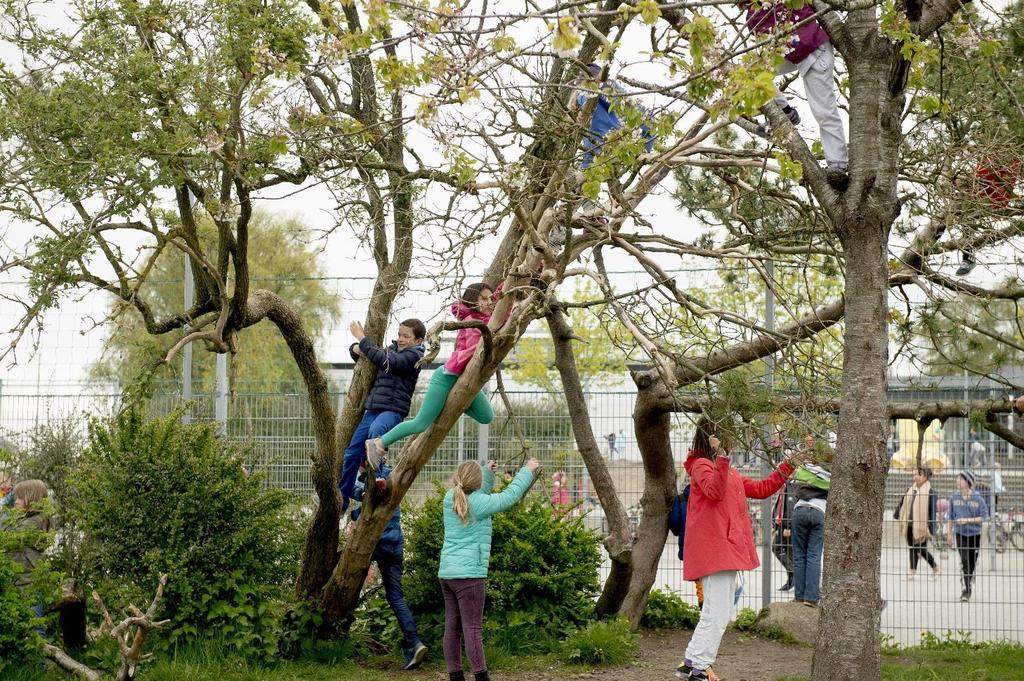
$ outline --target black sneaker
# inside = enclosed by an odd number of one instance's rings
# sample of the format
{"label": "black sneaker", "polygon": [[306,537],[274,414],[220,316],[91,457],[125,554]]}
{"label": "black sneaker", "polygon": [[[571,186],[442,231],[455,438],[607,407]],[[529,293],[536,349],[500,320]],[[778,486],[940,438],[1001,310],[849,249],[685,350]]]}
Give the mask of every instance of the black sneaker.
{"label": "black sneaker", "polygon": [[681,679],[688,680],[692,671],[692,666],[685,660],[679,664],[675,671],[675,676]]}
{"label": "black sneaker", "polygon": [[960,601],[963,602],[968,602],[970,599],[970,593],[967,589],[963,589],[961,594],[960,597]]}
{"label": "black sneaker", "polygon": [[787,580],[779,589],[779,591],[786,592],[792,590],[793,586],[791,578]]}
{"label": "black sneaker", "polygon": [[849,176],[847,170],[842,168],[828,168],[825,172],[826,180],[831,187],[837,191],[845,191],[849,185]]}
{"label": "black sneaker", "polygon": [[973,270],[976,265],[976,261],[972,253],[964,251],[961,255],[961,261],[956,273],[957,276],[966,276]]}

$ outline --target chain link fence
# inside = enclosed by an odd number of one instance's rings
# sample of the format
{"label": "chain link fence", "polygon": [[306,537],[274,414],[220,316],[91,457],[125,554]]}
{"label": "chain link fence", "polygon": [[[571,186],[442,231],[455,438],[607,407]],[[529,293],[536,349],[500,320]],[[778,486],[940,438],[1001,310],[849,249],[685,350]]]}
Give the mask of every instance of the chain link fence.
{"label": "chain link fence", "polygon": [[[961,571],[957,551],[945,545],[945,523],[939,523],[928,550],[934,557],[937,574],[923,560],[910,580],[909,547],[893,511],[910,487],[919,434],[915,421],[895,421],[889,446],[894,462],[887,481],[881,564],[882,595],[888,603],[881,616],[882,634],[905,646],[919,642],[922,633],[966,632],[974,640],[1024,640],[1024,453],[964,419],[949,419],[943,424],[934,423],[925,430],[921,457],[936,470],[930,484],[939,494],[940,522],[954,492],[957,472],[971,469],[992,513],[984,525],[972,600],[961,603]],[[605,529],[604,517],[574,442],[563,397],[552,393],[516,390],[506,393],[514,411],[511,419],[497,395],[492,400],[497,416],[486,428],[463,416],[423,471],[408,496],[407,504],[418,504],[466,458],[494,458],[503,470],[515,470],[530,455],[542,460],[544,476],[531,493],[545,497],[552,492],[553,473],[562,471],[574,512],[596,531]],[[247,392],[239,385],[229,400],[226,437],[245,450],[248,467],[265,475],[267,484],[293,491],[301,503],[313,502],[309,465],[313,444],[308,400],[302,392]],[[8,448],[24,447],[33,429],[57,421],[72,421],[84,432],[88,417],[112,415],[121,404],[120,392],[115,384],[50,384],[46,395],[31,388],[0,384],[0,426]],[[586,393],[592,424],[633,528],[640,522],[644,474],[631,419],[636,393],[624,390]],[[772,556],[758,569],[746,573],[738,607],[760,608],[765,601],[790,600],[792,593],[778,590],[787,579],[786,569]],[[893,387],[890,398],[910,401],[1006,397],[998,389],[948,381],[931,390]],[[198,392],[186,405],[175,388],[157,392],[148,404],[153,414],[169,414],[179,409],[186,419],[214,420],[215,396]],[[655,586],[672,590],[695,600],[694,585],[683,581],[674,537],[669,536]],[[772,536],[770,525],[774,500],[749,504],[761,555],[769,555]],[[670,440],[679,467],[692,440],[693,426],[687,415],[676,415]],[[739,454],[733,458],[743,474],[760,478],[763,464],[754,456]],[[1020,432],[1024,425],[1012,416],[1002,417],[1006,426]],[[340,407],[343,394],[334,395]]]}

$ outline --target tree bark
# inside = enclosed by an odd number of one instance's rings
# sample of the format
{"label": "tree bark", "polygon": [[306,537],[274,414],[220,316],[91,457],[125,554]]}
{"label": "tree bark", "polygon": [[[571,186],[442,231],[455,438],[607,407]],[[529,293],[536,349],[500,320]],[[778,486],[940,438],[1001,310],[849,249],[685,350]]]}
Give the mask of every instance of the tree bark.
{"label": "tree bark", "polygon": [[846,269],[843,380],[825,535],[822,604],[812,669],[813,681],[853,681],[880,676],[879,604],[880,600],[880,561],[884,490],[889,461],[886,449],[889,421],[887,397],[888,336],[888,233],[896,212],[896,161],[899,153],[900,125],[907,64],[889,42],[878,37],[874,11],[852,11],[848,22],[853,40],[860,49],[860,58],[848,61],[851,76],[850,185],[836,230],[842,245]]}
{"label": "tree bark", "polygon": [[676,490],[676,476],[670,444],[671,418],[670,412],[664,409],[664,392],[668,392],[663,381],[651,382],[644,377],[634,376],[639,388],[633,416],[636,436],[644,467],[644,491],[641,501],[643,513],[633,550],[633,574],[629,589],[621,610],[628,618],[632,629],[639,628],[649,593],[657,576],[658,565],[668,535],[668,515]]}
{"label": "tree bark", "polygon": [[320,501],[308,528],[296,589],[298,594],[310,597],[318,595],[333,569],[339,536],[338,521],[340,510],[335,459],[334,413],[326,377],[319,366],[314,345],[298,316],[282,298],[268,290],[254,290],[251,294],[244,321],[246,327],[266,318],[276,325],[290,350],[303,378],[310,403],[315,445],[311,460],[311,478]]}
{"label": "tree bark", "polygon": [[555,348],[555,363],[560,375],[577,448],[585,464],[608,523],[609,533],[603,540],[611,562],[611,569],[596,605],[596,612],[599,617],[617,614],[628,592],[633,570],[632,559],[633,542],[625,509],[616,491],[614,482],[602,456],[593,432],[572,345],[573,332],[561,309],[554,303],[546,317]]}

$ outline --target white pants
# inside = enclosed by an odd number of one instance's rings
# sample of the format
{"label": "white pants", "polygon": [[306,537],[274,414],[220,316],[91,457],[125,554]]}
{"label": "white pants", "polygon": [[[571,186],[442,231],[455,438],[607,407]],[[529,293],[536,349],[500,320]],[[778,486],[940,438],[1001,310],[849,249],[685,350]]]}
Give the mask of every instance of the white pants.
{"label": "white pants", "polygon": [[736,571],[721,571],[701,578],[704,591],[704,601],[699,620],[688,645],[684,656],[691,666],[697,669],[706,669],[714,663],[721,640],[730,620],[736,586]]}
{"label": "white pants", "polygon": [[[786,60],[775,70],[778,75],[799,71],[811,112],[818,124],[824,153],[828,167],[846,169],[848,165],[848,153],[844,125],[840,116],[834,82],[834,52],[831,42],[825,42],[798,64]],[[775,101],[781,107],[790,103],[781,92],[776,91]]]}

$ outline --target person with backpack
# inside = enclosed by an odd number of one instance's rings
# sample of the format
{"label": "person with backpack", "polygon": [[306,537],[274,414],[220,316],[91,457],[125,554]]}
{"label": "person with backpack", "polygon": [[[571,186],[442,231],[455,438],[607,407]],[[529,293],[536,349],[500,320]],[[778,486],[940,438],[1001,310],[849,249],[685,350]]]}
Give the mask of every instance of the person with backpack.
{"label": "person with backpack", "polygon": [[740,474],[731,464],[727,449],[722,446],[711,420],[703,416],[698,423],[692,447],[684,466],[691,480],[686,512],[683,558],[684,579],[691,581],[700,579],[704,590],[704,603],[699,620],[676,672],[678,678],[690,681],[712,681],[718,678],[711,669],[730,618],[735,596],[738,572],[757,568],[759,564],[747,503],[748,498],[765,499],[781,489],[789,476],[802,462],[804,454],[800,452],[780,464],[777,470],[762,480],[754,481]]}
{"label": "person with backpack", "polygon": [[[823,553],[826,503],[830,487],[830,472],[820,464],[807,461],[797,470],[794,480],[794,495],[796,499],[792,513],[793,582],[795,602],[801,602],[809,607],[817,607],[820,597],[821,562]],[[814,444],[814,437],[809,434],[805,438],[805,453],[810,458]]]}

